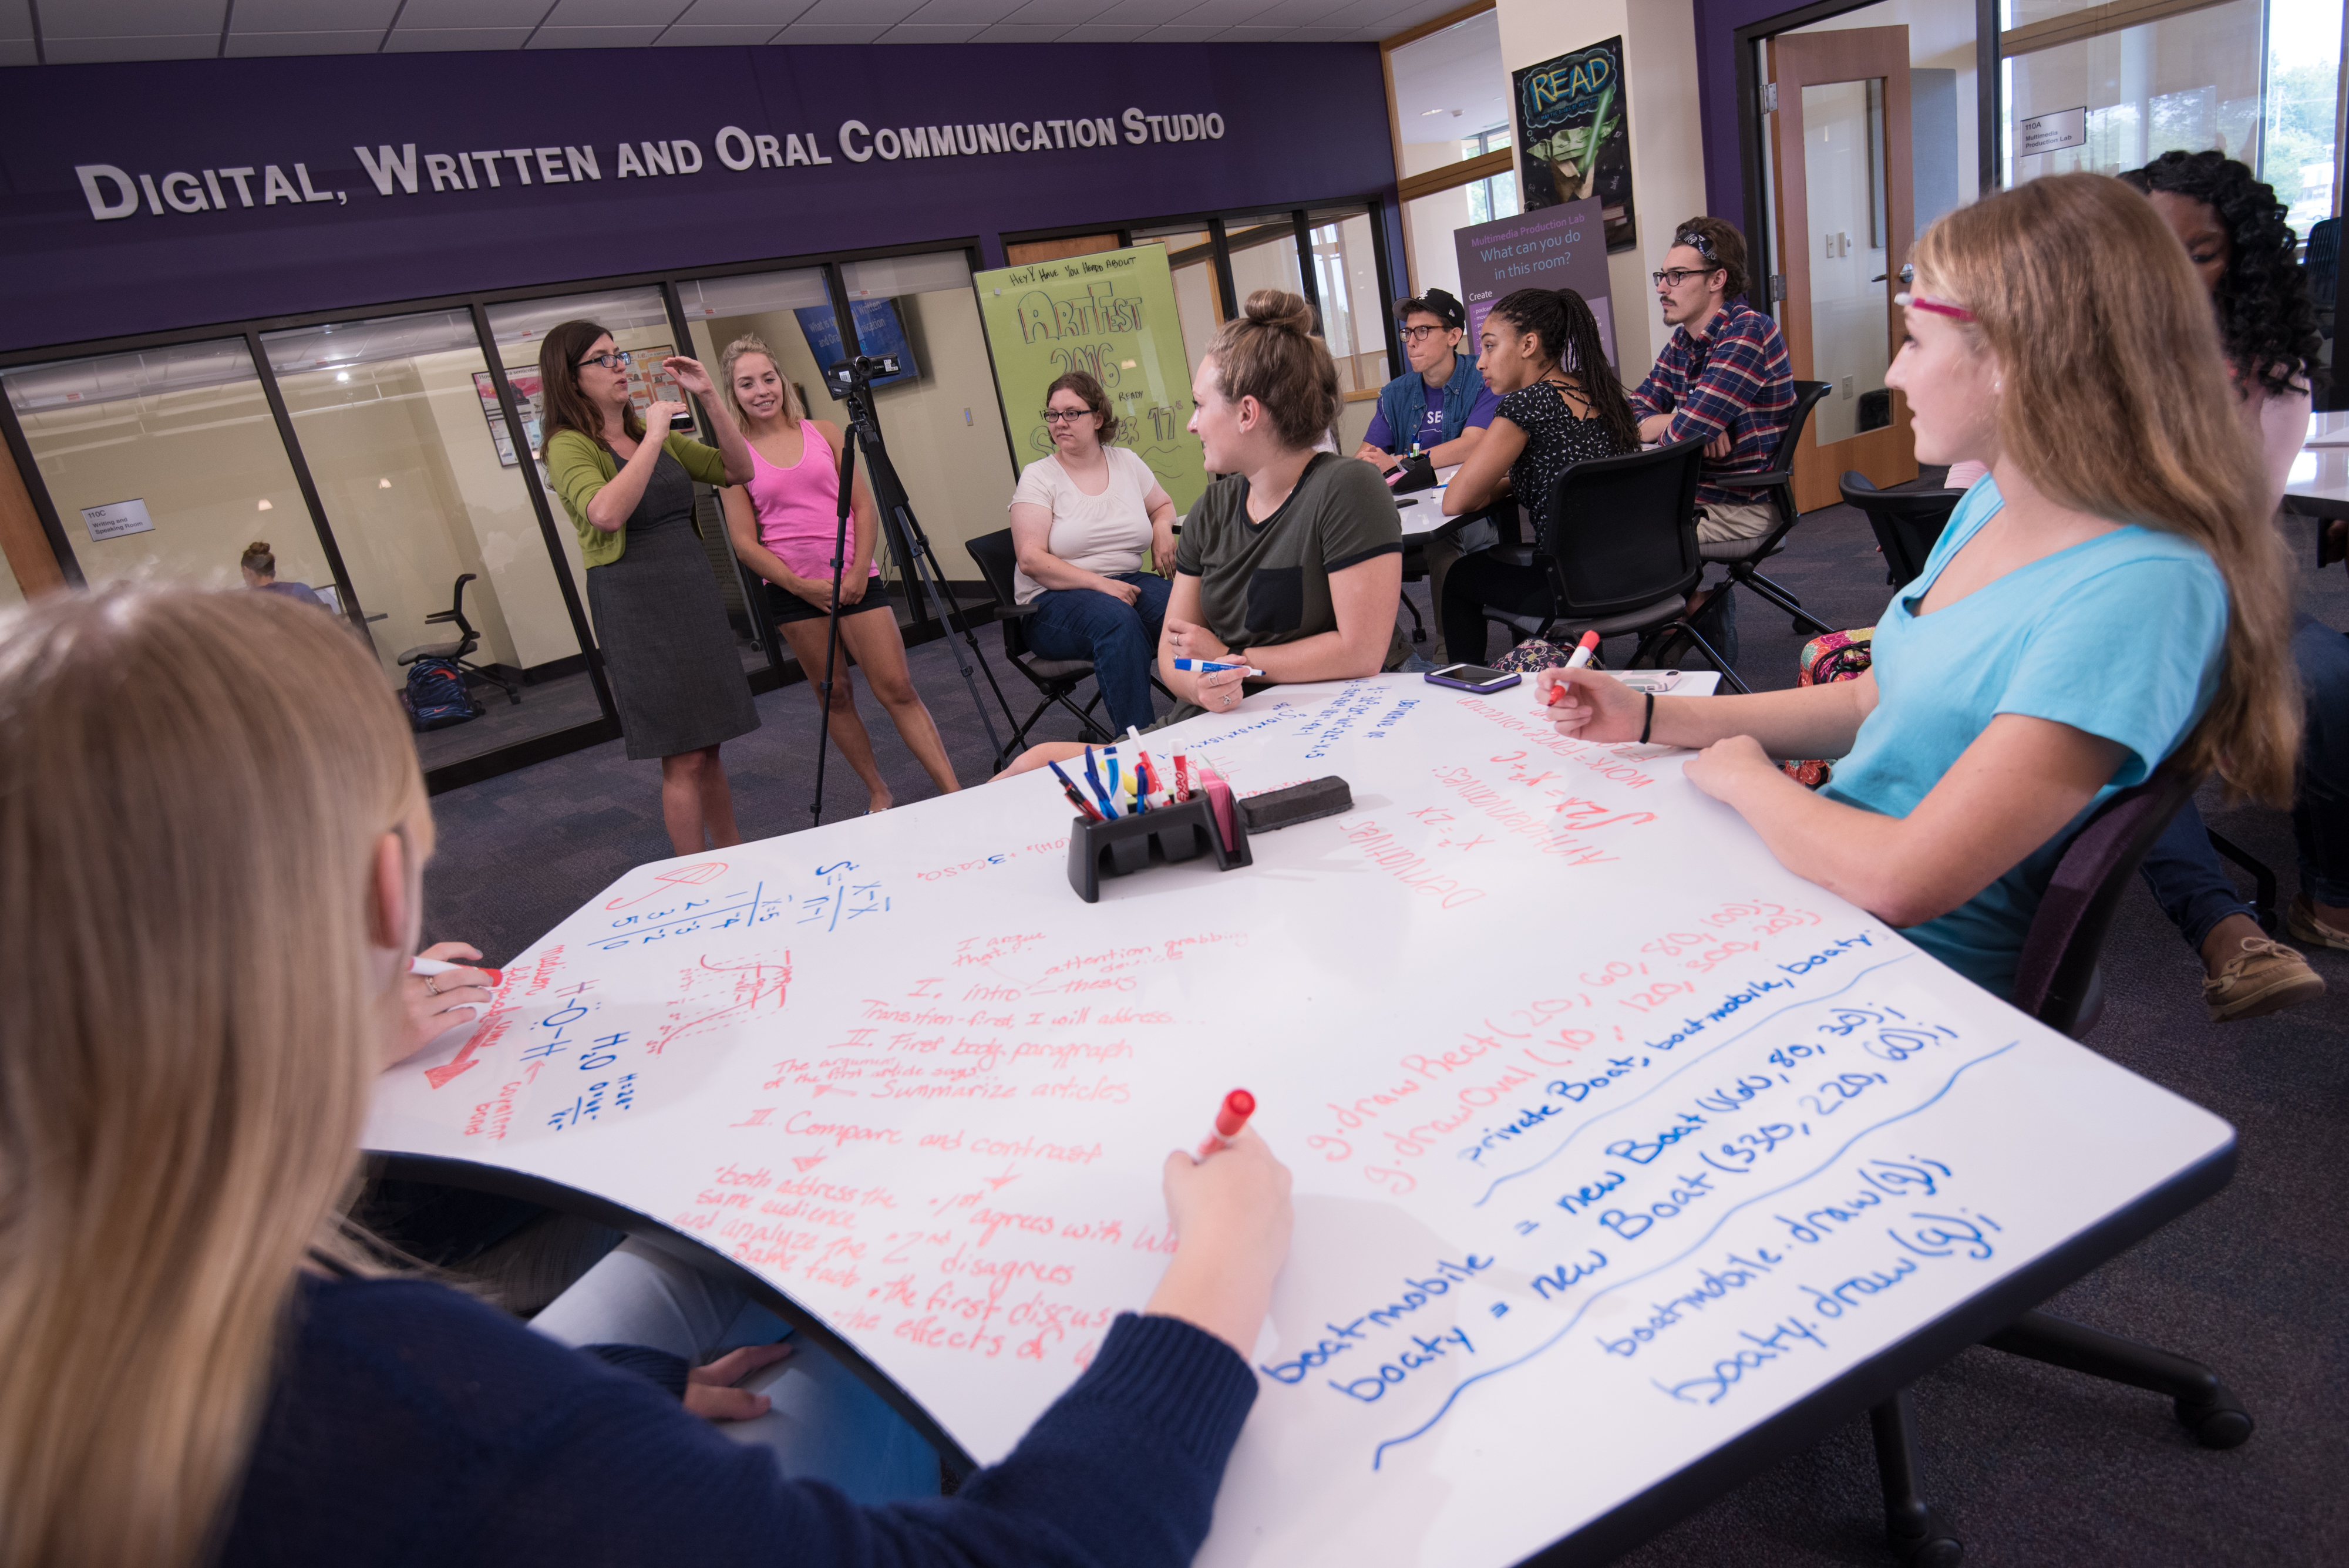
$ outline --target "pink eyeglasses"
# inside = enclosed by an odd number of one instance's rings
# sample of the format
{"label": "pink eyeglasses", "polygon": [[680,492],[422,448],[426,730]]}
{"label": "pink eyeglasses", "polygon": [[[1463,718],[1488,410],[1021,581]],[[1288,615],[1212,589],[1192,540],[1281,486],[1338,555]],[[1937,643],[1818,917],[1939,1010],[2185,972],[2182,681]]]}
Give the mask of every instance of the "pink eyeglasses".
{"label": "pink eyeglasses", "polygon": [[1956,305],[1906,292],[1895,294],[1893,303],[1905,308],[1916,308],[1968,322],[1978,320],[1973,312]]}

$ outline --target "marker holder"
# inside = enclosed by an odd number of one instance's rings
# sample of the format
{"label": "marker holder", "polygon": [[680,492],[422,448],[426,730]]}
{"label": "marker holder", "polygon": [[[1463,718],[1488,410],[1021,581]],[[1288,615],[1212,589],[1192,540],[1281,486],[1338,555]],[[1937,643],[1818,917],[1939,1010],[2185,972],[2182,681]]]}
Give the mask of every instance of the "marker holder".
{"label": "marker holder", "polygon": [[1101,822],[1072,821],[1069,845],[1068,875],[1071,888],[1088,903],[1099,901],[1101,877],[1140,872],[1154,863],[1182,862],[1212,853],[1218,872],[1253,864],[1246,829],[1236,805],[1233,810],[1234,844],[1228,851],[1222,845],[1210,803],[1204,793],[1197,793],[1188,801]]}

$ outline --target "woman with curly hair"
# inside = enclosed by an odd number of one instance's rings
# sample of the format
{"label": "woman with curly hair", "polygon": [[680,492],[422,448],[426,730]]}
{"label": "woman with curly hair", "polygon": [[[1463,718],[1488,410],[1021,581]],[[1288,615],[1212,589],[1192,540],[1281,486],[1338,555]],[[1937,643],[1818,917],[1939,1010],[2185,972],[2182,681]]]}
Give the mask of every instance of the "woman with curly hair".
{"label": "woman with curly hair", "polygon": [[[2259,435],[2268,484],[2263,507],[2272,514],[2307,430],[2319,338],[2285,206],[2246,166],[2218,152],[2171,151],[2120,179],[2144,194],[2185,249],[2216,310],[2221,343],[2245,420]],[[2163,909],[2203,961],[2205,1002],[2213,1023],[2260,1016],[2323,996],[2326,985],[2298,950],[2269,940],[2220,863],[2198,810],[2190,801],[2146,858],[2141,872]],[[2301,887],[2284,919],[2290,935],[2313,946],[2349,950],[2349,637],[2298,613],[2291,644],[2307,705],[2294,812]]]}

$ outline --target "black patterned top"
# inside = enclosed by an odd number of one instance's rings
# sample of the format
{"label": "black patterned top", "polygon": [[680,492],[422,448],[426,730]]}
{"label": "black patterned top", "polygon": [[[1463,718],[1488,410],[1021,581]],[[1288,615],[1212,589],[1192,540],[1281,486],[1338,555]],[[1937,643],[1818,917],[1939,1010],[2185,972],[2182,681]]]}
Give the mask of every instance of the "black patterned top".
{"label": "black patterned top", "polygon": [[1599,417],[1577,418],[1566,404],[1562,389],[1554,382],[1540,381],[1501,397],[1496,412],[1524,430],[1527,443],[1508,470],[1512,491],[1534,521],[1536,547],[1547,548],[1553,486],[1558,475],[1574,463],[1623,454],[1636,449],[1619,445]]}

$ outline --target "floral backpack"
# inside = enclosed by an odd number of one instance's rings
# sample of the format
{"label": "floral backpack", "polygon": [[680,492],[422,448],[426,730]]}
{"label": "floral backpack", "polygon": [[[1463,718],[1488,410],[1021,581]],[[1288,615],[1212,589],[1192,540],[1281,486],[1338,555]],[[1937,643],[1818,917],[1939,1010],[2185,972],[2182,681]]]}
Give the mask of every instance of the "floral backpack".
{"label": "floral backpack", "polygon": [[[1813,639],[1803,647],[1797,685],[1808,686],[1856,679],[1871,668],[1872,627],[1847,631],[1831,632]],[[1783,771],[1807,787],[1816,789],[1830,780],[1832,771],[1830,759],[1808,759],[1782,763]]]}

